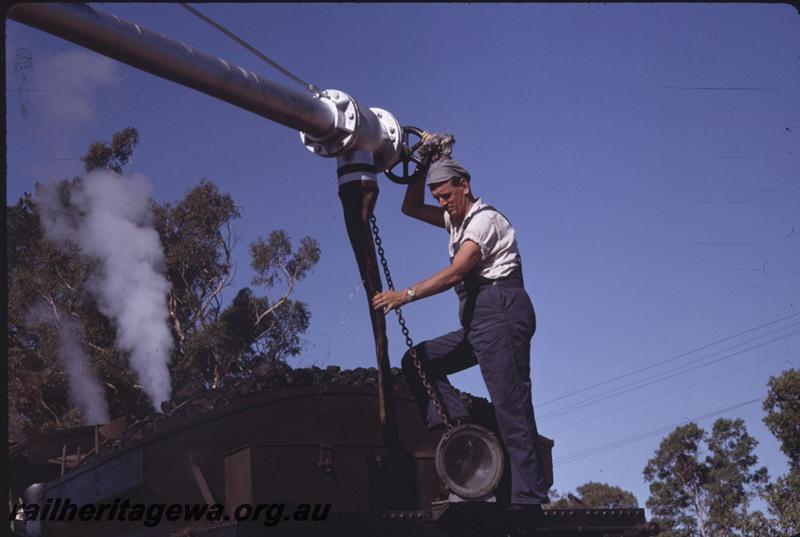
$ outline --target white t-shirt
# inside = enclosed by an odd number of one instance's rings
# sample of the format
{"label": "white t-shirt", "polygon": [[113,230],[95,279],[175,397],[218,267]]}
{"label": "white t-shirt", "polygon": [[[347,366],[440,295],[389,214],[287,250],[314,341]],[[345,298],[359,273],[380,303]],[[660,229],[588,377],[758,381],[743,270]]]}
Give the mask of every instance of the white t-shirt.
{"label": "white t-shirt", "polygon": [[515,232],[509,221],[494,208],[484,203],[478,198],[469,211],[460,226],[454,226],[451,221],[449,213],[444,212],[445,227],[450,236],[449,243],[449,252],[451,261],[465,240],[470,240],[476,243],[480,248],[482,259],[477,265],[475,271],[479,276],[490,279],[496,279],[505,277],[521,266],[521,260],[515,236]]}

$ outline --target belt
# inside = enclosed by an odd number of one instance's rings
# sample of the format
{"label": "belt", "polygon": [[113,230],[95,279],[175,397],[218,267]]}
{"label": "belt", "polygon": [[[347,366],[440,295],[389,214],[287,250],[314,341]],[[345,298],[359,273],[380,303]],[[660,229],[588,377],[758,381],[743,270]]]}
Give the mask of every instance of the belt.
{"label": "belt", "polygon": [[482,288],[491,286],[495,286],[503,288],[521,288],[525,286],[521,275],[517,276],[511,275],[507,277],[496,279],[479,278],[476,282],[478,288]]}
{"label": "belt", "polygon": [[456,285],[455,290],[460,295],[465,294],[469,288],[479,290],[487,287],[494,286],[504,288],[524,288],[524,283],[521,271],[517,270],[507,276],[502,278],[495,279],[491,279],[478,276],[469,276],[462,282]]}

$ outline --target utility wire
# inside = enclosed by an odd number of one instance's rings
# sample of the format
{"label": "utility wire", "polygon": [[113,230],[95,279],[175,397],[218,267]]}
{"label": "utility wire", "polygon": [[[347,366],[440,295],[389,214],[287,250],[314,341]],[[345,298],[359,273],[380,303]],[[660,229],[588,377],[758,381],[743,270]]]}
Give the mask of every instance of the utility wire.
{"label": "utility wire", "polygon": [[203,14],[187,3],[180,3],[181,6],[202,20],[215,28],[248,50],[260,59],[274,68],[292,80],[302,85],[316,97],[320,97],[322,93],[316,86],[301,79],[271,59],[254,47],[232,32]]}
{"label": "utility wire", "polygon": [[690,422],[699,421],[764,400],[765,396],[744,402],[709,413],[676,422],[671,425],[645,432],[640,434],[582,450],[560,458],[555,461],[554,466],[558,466],[570,463],[608,451],[629,445],[643,440],[651,438],[672,430],[676,427]]}
{"label": "utility wire", "polygon": [[[693,362],[679,365],[649,376],[592,396],[547,413],[542,414],[542,418],[555,415],[560,415],[575,409],[619,395],[675,377],[687,372],[691,371],[737,356],[743,353],[800,333],[800,331],[792,332],[730,354],[703,364],[701,362],[725,352],[735,349],[740,346],[777,333],[794,326],[800,325],[800,323],[793,324],[774,330],[714,352]],[[670,375],[667,374],[682,368],[687,368]],[[686,367],[697,363],[701,364],[693,367]]]}
{"label": "utility wire", "polygon": [[567,394],[555,398],[536,405],[538,409],[543,406],[592,389],[636,374],[658,366],[687,356],[709,348],[713,346],[735,338],[740,336],[800,315],[800,313],[795,313],[773,321],[742,331],[700,347],[691,350],[678,355],[652,364],[625,374],[594,384],[585,387]]}
{"label": "utility wire", "polygon": [[[656,378],[670,371],[663,372],[629,384],[622,386],[617,389],[585,399],[562,408],[542,415],[541,419],[548,417],[559,416],[598,402],[606,400],[651,385],[718,362],[734,357],[754,349],[759,348],[779,340],[800,334],[800,330],[776,337],[769,340],[722,357],[703,364],[697,365],[661,378]],[[651,379],[655,378],[655,380],[641,384],[642,381]],[[684,367],[690,364],[686,364],[678,367]],[[714,356],[718,352],[709,356]]]}
{"label": "utility wire", "polygon": [[758,367],[761,367],[767,363],[781,359],[794,353],[800,353],[800,347],[790,351],[739,369],[735,370],[674,389],[670,390],[620,406],[565,424],[555,428],[547,428],[547,433],[551,434],[555,432],[589,420],[601,418],[605,417],[611,413],[644,403],[660,397],[684,390],[744,371]]}

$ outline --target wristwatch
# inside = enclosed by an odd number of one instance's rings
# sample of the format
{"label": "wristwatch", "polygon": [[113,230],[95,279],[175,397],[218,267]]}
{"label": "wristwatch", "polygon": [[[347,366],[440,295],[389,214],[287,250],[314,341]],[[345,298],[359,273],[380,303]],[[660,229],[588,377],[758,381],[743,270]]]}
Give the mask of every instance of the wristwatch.
{"label": "wristwatch", "polygon": [[416,297],[416,293],[412,288],[408,288],[406,291],[406,292],[407,297],[408,295],[409,301],[413,301]]}

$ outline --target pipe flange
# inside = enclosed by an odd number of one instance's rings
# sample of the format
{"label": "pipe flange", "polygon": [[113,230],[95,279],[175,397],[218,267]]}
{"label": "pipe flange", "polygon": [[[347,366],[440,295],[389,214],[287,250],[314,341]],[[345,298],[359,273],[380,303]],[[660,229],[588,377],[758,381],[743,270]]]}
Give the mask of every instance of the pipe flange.
{"label": "pipe flange", "polygon": [[388,110],[373,107],[369,109],[376,117],[380,123],[383,133],[383,142],[379,148],[374,153],[375,161],[375,165],[378,170],[383,170],[389,167],[389,165],[397,162],[400,158],[403,145],[403,130],[398,120]]}
{"label": "pipe flange", "polygon": [[303,132],[299,133],[301,140],[308,150],[317,155],[328,157],[336,156],[349,150],[355,141],[355,133],[360,123],[360,113],[356,101],[349,95],[339,90],[329,89],[322,93],[320,100],[329,107],[335,120],[333,133],[325,138],[317,138]]}

